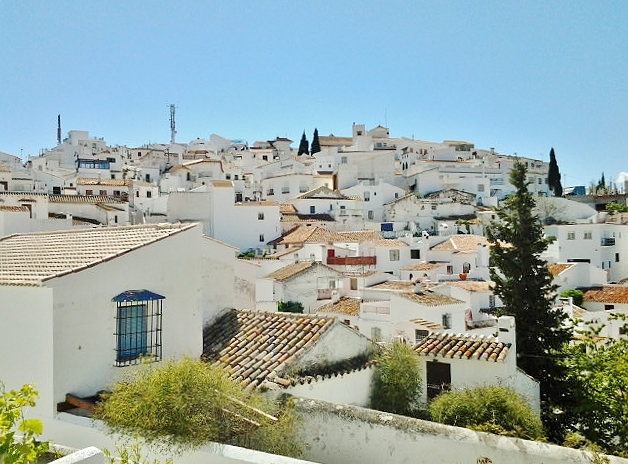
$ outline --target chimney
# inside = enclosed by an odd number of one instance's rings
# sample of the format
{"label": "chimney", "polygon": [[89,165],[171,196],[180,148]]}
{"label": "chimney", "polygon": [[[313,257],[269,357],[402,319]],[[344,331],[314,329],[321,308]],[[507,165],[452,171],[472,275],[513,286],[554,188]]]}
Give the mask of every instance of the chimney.
{"label": "chimney", "polygon": [[505,344],[510,344],[508,354],[505,361],[510,365],[513,370],[513,375],[516,368],[516,358],[517,354],[516,347],[516,327],[515,318],[512,316],[501,316],[498,320],[498,341]]}

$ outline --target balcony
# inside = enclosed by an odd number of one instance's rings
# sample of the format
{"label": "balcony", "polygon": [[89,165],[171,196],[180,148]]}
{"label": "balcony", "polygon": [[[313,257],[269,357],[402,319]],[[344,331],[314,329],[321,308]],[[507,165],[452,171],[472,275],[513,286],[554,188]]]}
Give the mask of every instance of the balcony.
{"label": "balcony", "polygon": [[602,238],[601,239],[601,246],[614,246],[615,244],[615,238],[611,237],[606,238],[604,237]]}
{"label": "balcony", "polygon": [[348,266],[367,265],[376,265],[376,256],[365,256],[347,257],[343,257],[327,256],[327,265],[344,265]]}

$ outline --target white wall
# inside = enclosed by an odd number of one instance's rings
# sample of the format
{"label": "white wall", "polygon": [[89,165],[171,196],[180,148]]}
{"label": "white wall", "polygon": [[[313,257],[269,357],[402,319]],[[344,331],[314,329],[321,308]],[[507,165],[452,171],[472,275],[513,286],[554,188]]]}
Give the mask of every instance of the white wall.
{"label": "white wall", "polygon": [[306,381],[287,388],[285,392],[298,397],[316,399],[341,404],[348,404],[366,407],[370,401],[370,391],[373,368],[369,367],[364,369],[354,371],[342,375],[326,377],[323,379],[310,379]]}
{"label": "white wall", "polygon": [[53,353],[53,291],[48,288],[29,286],[16,286],[0,285],[0,354],[0,378],[7,390],[18,389],[23,385],[33,383],[39,394],[36,408],[28,413],[35,415],[51,415],[56,406],[53,396],[53,387],[52,383],[54,366]]}
{"label": "white wall", "polygon": [[115,367],[115,325],[116,305],[111,299],[126,290],[146,289],[164,296],[162,325],[163,359],[185,355],[196,357],[202,352],[202,296],[200,248],[202,238],[200,227],[196,227],[137,249],[132,252],[81,271],[48,281],[46,285],[54,290],[54,402],[64,401],[66,393],[73,393],[79,396],[92,395],[110,385],[126,368]]}

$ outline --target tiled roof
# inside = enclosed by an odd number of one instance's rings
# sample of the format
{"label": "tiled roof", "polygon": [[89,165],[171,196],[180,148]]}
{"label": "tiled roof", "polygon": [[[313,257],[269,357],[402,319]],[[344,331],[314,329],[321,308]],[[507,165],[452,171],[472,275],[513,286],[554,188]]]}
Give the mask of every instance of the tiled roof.
{"label": "tiled roof", "polygon": [[489,243],[487,238],[479,236],[459,234],[460,235],[453,235],[448,239],[431,248],[434,251],[476,251],[478,245],[488,245]]}
{"label": "tiled roof", "polygon": [[303,261],[291,264],[290,264],[282,268],[267,275],[266,278],[273,279],[279,281],[283,281],[291,278],[313,267],[314,262],[308,261]]}
{"label": "tiled roof", "polygon": [[331,302],[322,306],[317,309],[317,312],[326,313],[331,313],[348,315],[355,316],[359,315],[360,309],[361,299],[357,298],[346,297],[342,297],[336,302]]}
{"label": "tiled roof", "polygon": [[392,280],[373,285],[367,289],[384,290],[402,291],[406,292],[411,291],[414,289],[415,284],[409,281],[404,281]]}
{"label": "tiled roof", "polygon": [[281,222],[335,222],[334,218],[328,214],[309,214],[287,213],[281,213]]}
{"label": "tiled roof", "polygon": [[314,189],[304,193],[296,197],[298,199],[311,199],[322,198],[329,199],[327,198],[340,199],[348,199],[347,197],[337,190],[333,190],[323,185]]}
{"label": "tiled roof", "polygon": [[605,286],[600,289],[595,289],[589,290],[584,293],[584,301],[591,302],[607,303],[628,304],[628,285],[610,286]]}
{"label": "tiled roof", "polygon": [[461,288],[470,292],[485,292],[492,291],[495,286],[494,282],[484,281],[480,281],[467,280],[463,281],[456,281],[448,282],[445,284],[456,287]]}
{"label": "tiled roof", "polygon": [[294,205],[286,203],[282,203],[281,205],[280,203],[280,213],[285,214],[295,214],[298,212],[297,211]]}
{"label": "tiled roof", "polygon": [[217,188],[232,188],[233,186],[232,182],[230,181],[215,180],[210,182],[211,184],[212,185]]}
{"label": "tiled roof", "polygon": [[303,248],[302,246],[296,245],[297,246],[292,246],[284,250],[274,253],[270,255],[266,256],[266,259],[277,259],[284,256],[288,255],[292,253],[297,252]]}
{"label": "tiled roof", "polygon": [[567,269],[568,269],[574,265],[570,263],[565,263],[563,264],[554,264],[548,265],[548,269],[551,274],[555,276],[556,276]]}
{"label": "tiled roof", "polygon": [[128,179],[109,179],[87,178],[78,178],[76,182],[78,186],[79,185],[92,185],[115,186],[124,186],[128,187],[132,184],[132,180]]}
{"label": "tiled roof", "polygon": [[435,323],[431,321],[426,320],[422,318],[416,318],[409,321],[414,324],[419,325],[428,329],[435,332],[438,331],[442,331],[446,328],[440,324]]}
{"label": "tiled roof", "polygon": [[386,239],[381,237],[377,237],[379,238],[373,240],[369,240],[369,243],[377,247],[398,247],[405,248],[409,246],[408,244],[400,240],[392,239]]}
{"label": "tiled roof", "polygon": [[107,196],[93,195],[49,195],[49,202],[54,203],[81,203],[96,204],[100,203],[119,204],[124,204],[128,202],[121,200],[114,197]]}
{"label": "tiled roof", "polygon": [[292,244],[315,243],[328,243],[341,242],[362,243],[368,241],[381,240],[381,236],[377,232],[371,231],[335,232],[329,230],[321,227],[316,227],[300,226],[292,229],[275,242],[283,245]]}
{"label": "tiled roof", "polygon": [[[287,387],[294,383],[288,372],[290,365],[300,358],[308,351],[336,324],[340,324],[335,317],[316,315],[259,312],[247,310],[229,310],[204,331],[204,340],[203,359],[208,362],[212,362],[225,368],[231,377],[245,386],[268,388]],[[355,369],[359,366],[348,366],[344,371]]]}
{"label": "tiled roof", "polygon": [[137,226],[93,228],[76,230],[25,234],[15,234],[0,239],[0,283],[11,284],[26,282],[35,283],[82,270],[170,236],[196,226],[196,224],[179,225],[167,224]]}
{"label": "tiled roof", "polygon": [[499,362],[503,362],[509,351],[511,345],[502,343],[496,338],[492,336],[488,337],[471,335],[466,334],[462,335],[457,335],[445,333],[433,333],[422,340],[413,348],[417,353],[422,356],[465,359],[474,359],[484,361]]}
{"label": "tiled roof", "polygon": [[0,205],[0,211],[11,212],[29,212],[29,209],[25,206],[4,206]]}
{"label": "tiled roof", "polygon": [[422,262],[413,264],[409,266],[403,268],[402,270],[411,271],[426,271],[441,267],[447,264],[447,262],[439,262],[432,261],[428,262]]}
{"label": "tiled roof", "polygon": [[425,291],[419,294],[412,292],[405,292],[399,293],[399,297],[400,296],[424,306],[440,306],[445,305],[458,304],[463,303],[463,301],[444,295],[435,292],[429,291]]}

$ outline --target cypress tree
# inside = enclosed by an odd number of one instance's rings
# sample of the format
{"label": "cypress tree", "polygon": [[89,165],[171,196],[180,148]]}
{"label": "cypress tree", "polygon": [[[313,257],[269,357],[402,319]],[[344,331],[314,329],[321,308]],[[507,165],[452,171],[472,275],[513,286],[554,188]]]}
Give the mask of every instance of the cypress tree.
{"label": "cypress tree", "polygon": [[562,196],[563,188],[561,182],[561,175],[557,163],[554,150],[555,149],[551,148],[550,153],[550,158],[548,176],[548,185],[550,189],[556,197]]}
{"label": "cypress tree", "polygon": [[304,131],[301,138],[298,151],[298,156],[309,153],[309,143],[307,139]]}
{"label": "cypress tree", "polygon": [[316,127],[313,134],[313,138],[311,146],[311,154],[313,155],[321,151],[318,132],[317,128]]}
{"label": "cypress tree", "polygon": [[553,306],[557,286],[553,284],[553,277],[541,256],[553,239],[544,237],[542,223],[532,212],[535,205],[535,198],[528,190],[527,169],[523,163],[516,161],[510,175],[510,181],[517,191],[508,197],[497,211],[499,221],[491,223],[487,230],[487,237],[491,245],[490,254],[491,263],[490,274],[495,284],[494,293],[500,297],[504,305],[501,313],[516,317],[517,366],[540,381],[542,416],[550,437],[557,440],[562,432],[554,413],[556,407],[564,409],[564,405],[570,401],[568,391],[561,383],[565,373],[558,360],[557,353],[571,338],[571,331],[562,325],[567,315]]}

